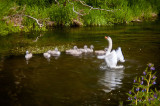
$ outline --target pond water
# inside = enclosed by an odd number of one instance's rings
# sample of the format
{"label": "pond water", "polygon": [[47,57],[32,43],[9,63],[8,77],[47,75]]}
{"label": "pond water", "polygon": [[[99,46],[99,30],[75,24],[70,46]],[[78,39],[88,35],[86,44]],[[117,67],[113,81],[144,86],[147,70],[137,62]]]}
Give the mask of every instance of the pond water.
{"label": "pond water", "polygon": [[[6,37],[1,37],[0,50],[0,105],[8,105],[37,106],[75,106],[79,105],[84,106],[107,106],[118,105],[121,100],[126,104],[127,97],[126,93],[132,88],[133,81],[136,76],[140,76],[146,67],[149,62],[154,63],[157,71],[157,76],[159,76],[160,74],[160,21],[141,23],[127,25],[117,25],[109,27],[93,27],[53,29],[53,31],[43,32],[43,36],[39,38],[35,45],[38,43],[41,43],[41,45],[45,45],[53,46],[55,42],[59,42],[67,44],[73,42],[73,44],[81,48],[85,45],[94,45],[96,51],[97,50],[103,49],[108,46],[108,41],[104,40],[104,36],[110,36],[113,41],[113,50],[120,46],[122,49],[123,54],[125,59],[125,63],[117,63],[124,65],[125,68],[116,70],[107,68],[104,60],[97,59],[97,55],[93,53],[87,54],[83,54],[80,56],[73,56],[62,52],[59,57],[51,57],[50,61],[46,61],[48,60],[43,57],[43,54],[33,54],[33,58],[30,59],[27,64],[23,54],[18,55],[14,55],[10,53],[10,49],[18,45],[12,42],[17,39],[23,40],[27,38],[28,39],[34,40],[39,33],[31,32],[33,33],[25,33],[13,34]],[[157,86],[159,90],[160,78],[157,78]],[[25,46],[25,44],[21,44],[21,46]]]}

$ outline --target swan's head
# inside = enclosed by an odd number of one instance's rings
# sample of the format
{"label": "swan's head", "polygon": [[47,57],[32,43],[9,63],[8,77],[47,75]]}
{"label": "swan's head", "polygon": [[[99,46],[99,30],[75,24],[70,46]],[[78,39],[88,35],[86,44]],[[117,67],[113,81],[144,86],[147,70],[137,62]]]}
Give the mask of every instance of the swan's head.
{"label": "swan's head", "polygon": [[29,54],[29,51],[27,49],[26,54]]}
{"label": "swan's head", "polygon": [[89,47],[92,49],[95,47],[92,45]]}
{"label": "swan's head", "polygon": [[105,36],[106,41],[107,40],[111,40],[111,37],[107,36]]}

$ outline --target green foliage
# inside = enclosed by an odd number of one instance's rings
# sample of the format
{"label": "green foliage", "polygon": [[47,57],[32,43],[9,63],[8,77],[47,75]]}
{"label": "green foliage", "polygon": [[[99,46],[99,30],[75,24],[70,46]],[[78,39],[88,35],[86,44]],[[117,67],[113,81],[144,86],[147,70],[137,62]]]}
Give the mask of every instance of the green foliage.
{"label": "green foliage", "polygon": [[59,25],[69,26],[72,25],[72,19],[76,19],[77,15],[73,12],[72,7],[72,5],[70,4],[65,5],[67,6],[63,6],[63,4],[58,5],[54,4],[50,7],[49,12],[49,13],[51,21],[54,21]]}
{"label": "green foliage", "polygon": [[[116,23],[128,23],[132,21],[133,20],[140,20],[149,19],[151,18],[153,14],[158,14],[159,11],[160,13],[160,5],[159,0],[83,0],[88,6],[92,6],[94,8],[100,8],[98,9],[92,9],[89,7],[85,6],[80,3],[80,1],[74,0],[70,0],[70,4],[67,0],[57,0],[59,3],[53,0],[0,0],[0,20],[2,20],[2,22],[0,22],[0,34],[3,35],[14,32],[19,31],[23,31],[27,32],[31,30],[46,30],[46,27],[40,28],[39,27],[35,20],[28,17],[22,16],[23,14],[31,16],[37,19],[42,23],[44,24],[44,27],[47,21],[51,21],[55,23],[54,25],[69,26],[74,25],[73,20],[77,20],[77,22],[81,23],[84,25],[101,26],[108,25],[112,25]],[[23,28],[16,27],[14,26],[15,24],[12,18],[15,14],[17,14],[21,15],[23,19],[21,25],[22,23]],[[113,11],[98,10],[101,9],[111,10]],[[84,14],[83,16],[76,14],[79,13]],[[74,7],[74,12],[73,9],[73,5]]]}
{"label": "green foliage", "polygon": [[131,105],[136,105],[151,106],[149,105],[153,106],[157,106],[160,102],[160,91],[157,91],[156,87],[154,91],[151,89],[152,86],[156,84],[156,78],[158,78],[154,75],[157,74],[152,72],[155,70],[154,65],[155,64],[149,63],[146,69],[143,73],[143,76],[134,79],[134,84],[132,90],[131,90],[126,94],[130,97],[128,97],[128,101],[131,101]]}
{"label": "green foliage", "polygon": [[105,17],[106,16],[108,15],[103,13],[105,12],[103,12],[98,10],[99,11],[94,10],[90,12],[90,14],[83,17],[85,25],[86,24],[87,25],[98,26],[107,25],[107,21]]}

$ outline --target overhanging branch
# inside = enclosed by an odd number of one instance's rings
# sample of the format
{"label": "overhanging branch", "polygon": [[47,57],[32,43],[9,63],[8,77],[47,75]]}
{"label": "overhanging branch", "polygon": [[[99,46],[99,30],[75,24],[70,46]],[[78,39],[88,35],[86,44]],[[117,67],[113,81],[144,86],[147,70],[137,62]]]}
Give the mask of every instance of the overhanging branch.
{"label": "overhanging branch", "polygon": [[59,6],[59,2],[56,0],[55,1]]}
{"label": "overhanging branch", "polygon": [[113,10],[102,9],[100,8],[95,8],[91,6],[86,4],[84,1],[80,0],[79,1],[81,4],[85,6],[90,8],[88,12],[89,13],[82,14],[76,11],[75,12],[74,5],[74,4],[68,0],[68,4],[69,3],[73,5],[73,12],[74,12],[79,15],[83,16],[89,14],[91,10],[100,10],[104,11],[113,12]]}
{"label": "overhanging branch", "polygon": [[97,10],[108,11],[113,12],[113,10],[102,9],[100,8],[95,8],[86,4],[84,1],[79,0],[80,3],[85,6],[90,8],[90,10],[94,9]]}
{"label": "overhanging branch", "polygon": [[39,23],[39,20],[31,16],[27,15],[22,15],[30,18],[31,18],[35,20],[39,26],[39,27],[43,27],[43,24]]}

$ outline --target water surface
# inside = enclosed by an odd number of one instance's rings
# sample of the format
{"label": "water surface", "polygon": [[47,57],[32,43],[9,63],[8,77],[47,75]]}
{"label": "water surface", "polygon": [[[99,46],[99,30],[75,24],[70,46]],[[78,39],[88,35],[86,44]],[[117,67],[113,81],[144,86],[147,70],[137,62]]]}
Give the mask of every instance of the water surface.
{"label": "water surface", "polygon": [[[50,106],[74,106],[79,105],[86,106],[91,105],[99,106],[114,105],[118,105],[120,101],[124,101],[124,104],[127,104],[126,99],[128,98],[126,94],[132,87],[133,80],[136,76],[140,76],[145,69],[147,63],[151,62],[154,63],[157,71],[157,76],[160,75],[159,71],[160,71],[160,26],[159,21],[154,22],[146,23],[141,23],[129,25],[117,25],[109,27],[93,27],[53,29],[52,31],[44,32],[39,32],[13,34],[6,37],[1,38],[0,49],[0,96],[0,105],[20,105],[27,106],[31,105]],[[84,54],[80,56],[73,56],[62,52],[59,57],[51,57],[50,61],[46,61],[48,60],[43,57],[43,54],[34,54],[33,58],[29,60],[27,65],[24,55],[26,54],[18,55],[14,55],[10,53],[10,49],[14,48],[17,46],[26,46],[28,43],[16,43],[15,39],[20,39],[21,41],[27,39],[34,40],[42,33],[44,35],[38,39],[39,40],[33,44],[40,44],[43,46],[51,46],[59,43],[56,42],[67,44],[71,42],[81,48],[85,45],[89,46],[93,44],[96,50],[103,49],[108,46],[108,42],[104,38],[104,36],[110,36],[113,41],[113,50],[120,46],[124,55],[126,62],[124,63],[117,63],[124,65],[125,68],[116,70],[107,68],[104,60],[99,60],[94,53],[88,54]],[[158,77],[157,86],[160,80]]]}

